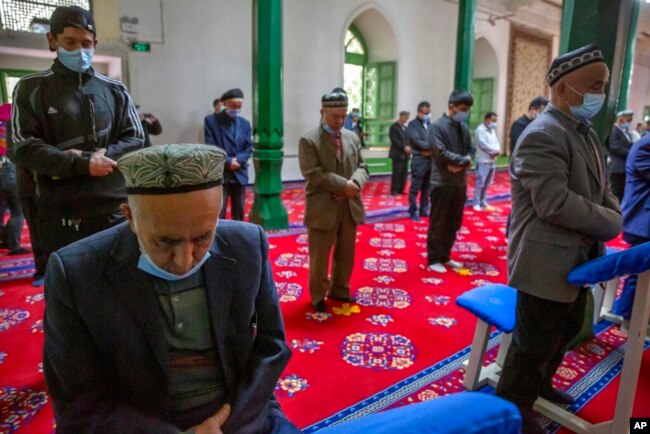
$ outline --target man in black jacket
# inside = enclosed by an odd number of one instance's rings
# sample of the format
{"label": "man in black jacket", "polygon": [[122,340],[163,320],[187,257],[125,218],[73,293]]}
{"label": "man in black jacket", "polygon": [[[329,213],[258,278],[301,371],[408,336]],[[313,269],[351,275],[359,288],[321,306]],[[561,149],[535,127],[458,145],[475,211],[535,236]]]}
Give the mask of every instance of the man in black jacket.
{"label": "man in black jacket", "polygon": [[57,51],[57,58],[50,70],[23,77],[16,85],[13,98],[12,135],[15,161],[19,167],[28,169],[34,176],[36,183],[36,203],[42,247],[46,256],[66,245],[114,225],[124,220],[119,207],[126,199],[126,192],[122,175],[116,171],[118,157],[142,147],[144,139],[142,127],[132,100],[123,84],[95,72],[91,66],[94,49],[97,43],[94,21],[89,12],[76,6],[55,8],[50,20],[50,31],[47,35],[50,51]]}
{"label": "man in black jacket", "polygon": [[[429,129],[431,117],[431,110],[429,102],[424,101],[418,104],[416,118],[411,121],[407,128],[407,133],[408,141],[412,151],[411,184],[409,191],[409,212],[410,216],[413,221],[419,221],[421,217],[429,216],[429,199],[431,168],[431,151],[427,137]],[[418,193],[420,193],[420,205],[418,214],[417,199]]]}
{"label": "man in black jacket", "polygon": [[535,119],[537,115],[543,111],[548,104],[548,100],[546,98],[539,96],[532,100],[529,105],[528,112],[524,114],[513,123],[510,130],[510,142],[509,146],[510,154],[512,153],[519,137],[527,126]]}
{"label": "man in black jacket", "polygon": [[628,131],[634,112],[630,110],[624,110],[617,113],[617,119],[612,128],[610,134],[607,138],[606,142],[609,153],[609,163],[607,169],[609,179],[612,192],[619,200],[621,204],[624,195],[626,175],[625,170],[627,157],[633,144]]}
{"label": "man in black jacket", "polygon": [[428,259],[429,269],[441,273],[447,272],[446,265],[456,269],[463,267],[461,263],[450,259],[450,255],[457,233],[461,226],[464,206],[467,198],[466,174],[471,165],[475,150],[471,142],[471,134],[469,128],[465,122],[473,102],[471,94],[464,90],[456,90],[451,93],[448,103],[448,111],[430,125],[428,141],[433,151],[431,177],[431,209],[427,242]]}
{"label": "man in black jacket", "polygon": [[404,194],[404,190],[408,172],[408,163],[411,151],[411,148],[408,143],[406,132],[408,119],[410,114],[407,110],[399,113],[399,119],[390,127],[389,134],[391,144],[389,152],[389,156],[392,160],[391,195]]}

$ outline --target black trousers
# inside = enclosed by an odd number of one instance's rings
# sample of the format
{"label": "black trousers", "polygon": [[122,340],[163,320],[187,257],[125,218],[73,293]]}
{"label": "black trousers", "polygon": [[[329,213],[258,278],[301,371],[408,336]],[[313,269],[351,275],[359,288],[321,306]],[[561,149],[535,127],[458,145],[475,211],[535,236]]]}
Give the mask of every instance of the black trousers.
{"label": "black trousers", "polygon": [[38,279],[42,278],[45,272],[47,261],[47,256],[44,252],[42,245],[38,228],[39,224],[38,211],[33,197],[26,197],[20,196],[20,202],[23,213],[28,226],[35,266],[35,278]]}
{"label": "black trousers", "polygon": [[390,191],[392,195],[404,193],[408,172],[408,159],[402,160],[392,159],[392,166],[391,187]]}
{"label": "black trousers", "polygon": [[437,185],[432,187],[430,197],[431,207],[427,240],[428,264],[448,262],[450,258],[450,253],[456,238],[456,232],[460,229],[462,222],[464,206],[467,198],[466,193],[466,185]]}
{"label": "black trousers", "polygon": [[223,183],[223,201],[220,218],[225,220],[228,201],[230,198],[231,210],[231,219],[242,221],[244,220],[244,209],[246,186],[238,183]]}
{"label": "black trousers", "polygon": [[[3,240],[7,248],[11,251],[15,251],[21,248],[20,240],[22,235],[24,218],[19,198],[14,188],[13,190],[7,190],[1,191],[6,201],[6,205],[10,213],[10,217],[4,229]],[[4,211],[1,217],[4,218]]]}
{"label": "black trousers", "polygon": [[47,210],[39,209],[39,214],[38,231],[42,249],[46,259],[50,254],[63,247],[74,242],[121,223],[126,219],[120,210],[105,214],[80,219],[74,218],[63,218],[59,215],[54,215]]}
{"label": "black trousers", "polygon": [[626,178],[626,173],[613,173],[609,175],[611,188],[612,193],[619,199],[619,203],[622,203],[622,201],[624,194]]}
{"label": "black trousers", "polygon": [[414,156],[411,163],[411,183],[409,191],[409,213],[412,217],[418,214],[417,200],[418,192],[420,196],[419,216],[427,216],[429,212],[429,203],[431,172],[432,165],[431,158],[428,157]]}
{"label": "black trousers", "polygon": [[516,310],[516,323],[513,331],[512,342],[505,360],[501,377],[496,389],[497,395],[514,403],[521,409],[530,410],[542,389],[551,386],[552,378],[560,364],[570,342],[581,330],[584,319],[588,288],[582,288],[576,300],[571,303],[564,303],[547,300],[518,291]]}

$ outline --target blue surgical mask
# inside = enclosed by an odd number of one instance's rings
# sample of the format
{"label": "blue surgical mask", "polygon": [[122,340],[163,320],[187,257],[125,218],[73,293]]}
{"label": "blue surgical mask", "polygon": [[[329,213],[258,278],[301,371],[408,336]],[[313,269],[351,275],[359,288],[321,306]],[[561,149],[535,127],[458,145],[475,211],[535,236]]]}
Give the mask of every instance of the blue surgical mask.
{"label": "blue surgical mask", "polygon": [[329,124],[323,123],[323,124],[323,128],[328,134],[333,135],[337,133],[328,125]]}
{"label": "blue surgical mask", "polygon": [[621,125],[621,129],[625,131],[627,131],[628,130],[630,126],[630,122],[625,122]]}
{"label": "blue surgical mask", "polygon": [[423,119],[422,119],[424,123],[428,123],[430,122],[432,118],[431,114],[427,114],[425,115],[424,115]]}
{"label": "blue surgical mask", "polygon": [[58,47],[58,60],[67,68],[78,73],[82,73],[89,69],[92,63],[94,49],[90,48],[81,48],[71,51],[67,51],[62,47]]}
{"label": "blue surgical mask", "polygon": [[145,252],[141,248],[141,253],[138,264],[139,269],[151,275],[169,281],[178,281],[191,276],[197,272],[208,259],[210,256],[210,251],[206,252],[205,256],[189,271],[182,275],[177,275],[169,272],[157,266]]}
{"label": "blue surgical mask", "polygon": [[240,115],[241,110],[237,109],[226,109],[226,113],[231,117],[234,119],[235,118]]}
{"label": "blue surgical mask", "polygon": [[492,129],[496,129],[497,125],[496,122],[490,122],[489,124],[489,128]]}
{"label": "blue surgical mask", "polygon": [[601,109],[605,100],[605,94],[599,94],[589,93],[581,94],[567,84],[570,89],[577,94],[583,97],[583,103],[578,106],[569,106],[571,114],[574,117],[581,120],[588,120],[595,116]]}
{"label": "blue surgical mask", "polygon": [[457,122],[463,122],[467,119],[468,113],[469,112],[458,111],[452,115],[452,119]]}

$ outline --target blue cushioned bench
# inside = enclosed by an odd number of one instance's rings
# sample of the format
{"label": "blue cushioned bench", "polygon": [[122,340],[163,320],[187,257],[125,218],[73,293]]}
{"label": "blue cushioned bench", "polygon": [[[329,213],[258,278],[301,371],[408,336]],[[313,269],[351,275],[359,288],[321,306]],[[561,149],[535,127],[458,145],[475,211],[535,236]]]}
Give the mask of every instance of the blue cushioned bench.
{"label": "blue cushioned bench", "polygon": [[[623,323],[623,318],[620,316],[612,313],[617,291],[620,281],[620,276],[613,276],[610,280],[593,285],[594,305],[594,324],[597,324],[600,320],[605,319],[612,322],[619,323]],[[618,252],[622,250],[607,247],[606,254],[610,255]]]}
{"label": "blue cushioned bench", "polygon": [[[514,288],[501,284],[490,284],[469,290],[457,297],[456,303],[460,306],[474,314],[477,318],[477,323],[465,372],[464,385],[467,390],[476,390],[486,384],[496,387],[500,373],[511,339],[511,334],[515,325],[515,316],[517,292]],[[482,367],[492,325],[503,333],[500,346],[496,361],[488,366]]]}
{"label": "blue cushioned bench", "polygon": [[441,434],[518,434],[521,426],[521,416],[516,406],[510,402],[489,394],[477,392],[463,392],[423,402],[409,405],[374,414],[349,421],[317,432],[325,434],[357,434],[361,433],[378,434],[428,434],[432,433]]}

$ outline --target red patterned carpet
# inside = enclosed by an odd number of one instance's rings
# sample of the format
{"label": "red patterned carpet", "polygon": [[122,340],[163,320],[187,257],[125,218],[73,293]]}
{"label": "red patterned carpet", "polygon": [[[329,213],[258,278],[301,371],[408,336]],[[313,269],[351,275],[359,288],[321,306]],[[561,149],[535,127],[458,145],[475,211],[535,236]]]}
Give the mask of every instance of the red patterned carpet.
{"label": "red patterned carpet", "polygon": [[[308,433],[342,420],[463,390],[460,363],[467,353],[475,325],[475,318],[455,305],[455,297],[469,288],[489,282],[505,282],[505,244],[503,229],[509,207],[507,200],[495,201],[495,212],[475,212],[468,207],[452,257],[465,263],[463,269],[440,274],[425,269],[426,218],[418,224],[404,218],[407,196],[389,196],[386,178],[373,180],[363,191],[371,222],[359,228],[353,285],[358,304],[329,303],[328,314],[315,314],[310,307],[307,283],[308,265],[306,237],[301,227],[303,190],[301,185],[289,185],[282,195],[294,230],[270,233],[271,258],[287,330],[287,340],[295,353],[275,389],[286,414]],[[0,434],[13,433],[50,434],[53,430],[52,413],[42,378],[41,362],[43,298],[42,288],[33,288],[24,277],[31,274],[30,262],[0,256],[0,333]],[[625,339],[617,326],[601,324],[596,337],[587,341],[569,354],[555,378],[556,385],[580,397],[575,408],[590,421],[611,419],[617,380],[616,373]],[[647,354],[637,394],[636,414],[641,416],[650,401],[650,367]],[[500,172],[491,195],[508,193],[507,174]],[[556,432],[559,427],[546,421],[548,432]],[[494,347],[499,339],[496,335],[489,346]]]}

